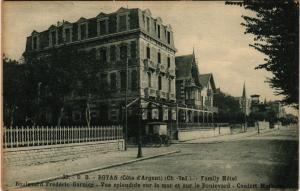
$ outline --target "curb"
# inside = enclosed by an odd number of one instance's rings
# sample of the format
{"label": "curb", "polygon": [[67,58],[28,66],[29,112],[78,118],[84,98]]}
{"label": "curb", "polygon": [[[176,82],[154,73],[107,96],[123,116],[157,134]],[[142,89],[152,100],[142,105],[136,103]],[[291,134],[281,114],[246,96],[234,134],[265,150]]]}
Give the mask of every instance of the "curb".
{"label": "curb", "polygon": [[[124,165],[145,160],[156,158],[162,156],[173,154],[181,152],[180,150],[174,150],[176,151],[172,151],[159,154],[147,157],[139,158],[127,161],[105,166],[93,168],[91,169],[80,171],[62,175],[48,178],[34,181],[28,181],[26,186],[24,187],[28,186],[41,183],[43,182],[47,182],[59,179],[66,178],[77,175],[91,172],[100,170],[107,169]],[[15,188],[13,189],[23,187],[25,186],[17,186],[12,188]]]}
{"label": "curb", "polygon": [[[239,140],[246,137],[257,136],[258,136],[265,133],[271,132],[275,130],[278,130],[276,129],[267,129],[265,130],[261,130],[259,134],[256,132],[255,131],[241,137],[239,137],[229,140],[220,140],[212,141],[208,141],[204,142],[206,141],[195,143],[188,143],[188,141],[189,141],[198,140],[196,139],[187,140],[183,141],[179,141],[178,143],[171,143],[174,144],[214,144],[227,142]],[[221,135],[223,136],[217,136],[219,137],[223,137],[227,135]],[[241,132],[240,134],[242,134]],[[215,137],[217,137],[216,135]]]}

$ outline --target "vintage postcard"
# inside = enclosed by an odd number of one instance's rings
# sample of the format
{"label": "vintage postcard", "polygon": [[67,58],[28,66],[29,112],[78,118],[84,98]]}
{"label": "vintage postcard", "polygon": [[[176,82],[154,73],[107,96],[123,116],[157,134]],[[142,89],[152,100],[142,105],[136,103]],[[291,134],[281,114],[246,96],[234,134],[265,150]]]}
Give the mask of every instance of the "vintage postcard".
{"label": "vintage postcard", "polygon": [[299,0],[270,1],[254,0],[238,0],[234,1],[6,1],[2,2],[2,119],[2,190],[71,190],[276,190],[283,189],[298,190],[298,114],[299,92]]}

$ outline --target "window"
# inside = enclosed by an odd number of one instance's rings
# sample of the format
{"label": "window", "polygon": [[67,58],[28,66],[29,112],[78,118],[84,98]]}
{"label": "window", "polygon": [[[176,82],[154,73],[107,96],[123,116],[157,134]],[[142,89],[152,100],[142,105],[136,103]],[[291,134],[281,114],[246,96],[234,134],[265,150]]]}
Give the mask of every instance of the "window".
{"label": "window", "polygon": [[157,62],[160,63],[161,63],[161,53],[159,51],[157,54]]}
{"label": "window", "polygon": [[161,90],[162,90],[162,81],[161,76],[158,76],[158,89]]}
{"label": "window", "polygon": [[100,52],[100,63],[106,63],[107,61],[106,49],[101,49]]}
{"label": "window", "polygon": [[102,20],[99,22],[100,28],[100,35],[102,35],[106,34],[107,29],[106,28],[106,20]]}
{"label": "window", "polygon": [[65,42],[70,42],[71,41],[71,37],[70,30],[69,28],[67,29],[65,29]]}
{"label": "window", "polygon": [[160,37],[160,25],[158,25],[157,28],[157,35],[159,39]]}
{"label": "window", "polygon": [[115,61],[116,59],[116,49],[115,45],[111,45],[113,46],[110,46],[110,59],[111,61]]}
{"label": "window", "polygon": [[131,86],[132,90],[136,90],[137,88],[137,71],[135,70],[134,69],[131,73]]}
{"label": "window", "polygon": [[116,75],[115,73],[111,73],[110,76],[110,81],[111,89],[114,90],[115,90],[117,86]]}
{"label": "window", "polygon": [[171,39],[170,32],[167,32],[167,41],[169,45],[171,41],[170,37]]}
{"label": "window", "polygon": [[168,92],[171,92],[172,90],[172,79],[169,79],[168,90]]}
{"label": "window", "polygon": [[131,58],[135,58],[136,56],[136,42],[134,41],[132,41],[130,45],[131,54]]}
{"label": "window", "polygon": [[126,77],[126,71],[122,71],[120,72],[121,84],[121,88],[123,91],[126,87],[126,80],[127,82]]}
{"label": "window", "polygon": [[87,30],[86,25],[87,24],[83,24],[81,25],[80,26],[80,34],[81,40],[83,40],[87,38],[86,28]]}
{"label": "window", "polygon": [[170,67],[170,57],[167,57],[167,63],[169,69]]}
{"label": "window", "polygon": [[101,84],[105,86],[107,82],[107,74],[101,74],[100,80]]}
{"label": "window", "polygon": [[127,28],[127,24],[126,17],[127,19],[126,15],[121,15],[123,16],[119,16],[119,31],[125,31]]}
{"label": "window", "polygon": [[148,74],[148,87],[152,87],[151,73],[150,72],[146,73]]}
{"label": "window", "polygon": [[150,59],[150,47],[147,47],[147,58]]}
{"label": "window", "polygon": [[37,47],[37,39],[38,41],[37,36],[36,36],[34,37],[33,38],[33,49],[37,49],[38,45]]}
{"label": "window", "polygon": [[120,58],[122,61],[126,61],[127,57],[127,45],[122,45],[120,48]]}
{"label": "window", "polygon": [[56,43],[56,31],[52,31],[51,33],[51,37],[52,45],[53,47]]}
{"label": "window", "polygon": [[167,36],[167,32],[166,28],[164,28],[164,33],[166,39]]}
{"label": "window", "polygon": [[150,20],[148,16],[147,19],[147,31],[150,32]]}

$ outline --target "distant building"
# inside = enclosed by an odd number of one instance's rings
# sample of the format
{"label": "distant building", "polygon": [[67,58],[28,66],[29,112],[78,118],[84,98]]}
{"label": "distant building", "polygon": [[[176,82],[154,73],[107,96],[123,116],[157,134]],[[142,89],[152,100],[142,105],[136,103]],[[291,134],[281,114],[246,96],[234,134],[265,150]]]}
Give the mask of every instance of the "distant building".
{"label": "distant building", "polygon": [[244,82],[243,88],[242,97],[239,98],[239,103],[241,111],[247,115],[251,114],[250,113],[251,103],[251,101],[248,97],[247,99],[246,88],[245,84]]}
{"label": "distant building", "polygon": [[[192,53],[194,54],[178,56],[175,58],[176,68],[176,96],[179,106],[181,106],[181,110],[179,110],[179,121],[198,122],[208,122],[208,119],[211,123],[213,116],[213,114],[218,112],[217,108],[213,104],[213,95],[216,91],[214,80],[212,74],[206,74],[200,75],[198,65],[194,52]],[[186,109],[183,108],[186,107]]]}

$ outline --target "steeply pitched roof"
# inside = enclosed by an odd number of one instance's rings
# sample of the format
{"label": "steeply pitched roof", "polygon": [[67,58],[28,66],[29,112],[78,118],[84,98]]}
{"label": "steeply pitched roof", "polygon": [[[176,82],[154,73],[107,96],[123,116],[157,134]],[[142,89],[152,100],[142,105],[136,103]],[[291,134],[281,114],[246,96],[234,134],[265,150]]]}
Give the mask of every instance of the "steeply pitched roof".
{"label": "steeply pitched roof", "polygon": [[191,77],[191,71],[193,59],[193,55],[191,54],[192,55],[187,55],[179,56],[175,57],[176,71],[176,78],[180,79],[181,78],[186,78]]}
{"label": "steeply pitched roof", "polygon": [[212,83],[212,89],[216,90],[215,85],[213,77],[213,74],[211,73],[207,73],[209,74],[203,74],[199,75],[201,85],[203,86],[201,87],[207,87],[209,82],[211,81]]}
{"label": "steeply pitched roof", "polygon": [[201,87],[199,75],[199,72],[195,57],[194,53],[192,54],[175,57],[176,71],[176,78],[179,79],[184,78],[188,79],[192,78],[192,79],[195,83],[195,85]]}

